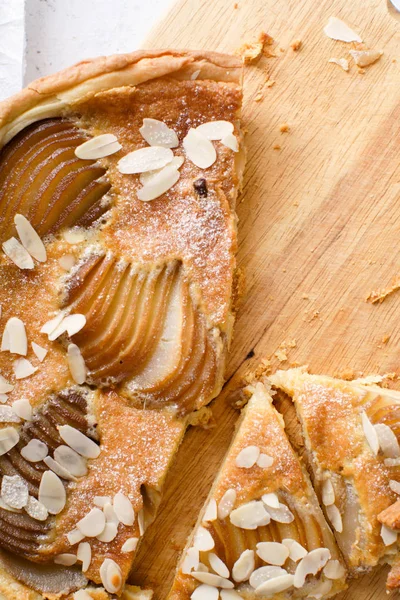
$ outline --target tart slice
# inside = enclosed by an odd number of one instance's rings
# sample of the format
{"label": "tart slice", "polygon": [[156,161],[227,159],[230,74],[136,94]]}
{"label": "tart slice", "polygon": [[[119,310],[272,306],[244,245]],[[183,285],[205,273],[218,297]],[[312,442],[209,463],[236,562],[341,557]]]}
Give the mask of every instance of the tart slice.
{"label": "tart slice", "polygon": [[[303,367],[284,371],[279,371],[270,377],[272,384],[290,396],[294,403],[304,436],[305,454],[312,472],[314,485],[327,519],[331,524],[339,546],[350,570],[354,574],[360,573],[382,562],[398,563],[397,530],[400,526],[398,495],[400,491],[400,450],[398,439],[400,432],[400,393],[380,387],[373,382],[380,378],[345,381],[325,376],[311,375]],[[387,581],[390,587],[398,587],[398,575],[392,574]]]}
{"label": "tart slice", "polygon": [[235,274],[236,228],[235,204],[243,170],[240,124],[241,92],[241,63],[235,58],[215,53],[166,51],[140,52],[90,60],[33,83],[25,90],[0,105],[0,299],[2,305],[0,367],[0,590],[7,600],[41,598],[103,599],[108,597],[145,598],[151,593],[124,588],[138,543],[155,514],[165,476],[184,433],[189,417],[218,394],[223,382],[225,360],[235,319],[232,291]]}
{"label": "tart slice", "polygon": [[282,417],[273,407],[271,398],[262,382],[250,388],[251,397],[244,410],[234,439],[218,475],[200,518],[183,554],[168,600],[218,600],[250,599],[263,597],[274,598],[327,598],[344,589],[346,572],[332,533],[325,520],[307,474],[286,436]]}

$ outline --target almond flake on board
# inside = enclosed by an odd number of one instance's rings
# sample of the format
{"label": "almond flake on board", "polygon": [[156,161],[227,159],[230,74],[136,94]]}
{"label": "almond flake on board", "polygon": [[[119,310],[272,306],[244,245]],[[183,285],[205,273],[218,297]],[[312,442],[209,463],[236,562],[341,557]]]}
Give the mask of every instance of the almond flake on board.
{"label": "almond flake on board", "polygon": [[113,154],[119,151],[122,147],[115,135],[111,134],[101,134],[90,139],[78,146],[75,150],[75,155],[79,158],[85,160],[96,160]]}
{"label": "almond flake on board", "polygon": [[332,58],[328,60],[328,63],[332,63],[337,65],[341,67],[344,71],[348,72],[349,70],[349,63],[347,59],[343,58],[338,59],[336,58]]}
{"label": "almond flake on board", "polygon": [[18,234],[22,244],[29,254],[39,262],[46,262],[47,256],[45,247],[40,237],[27,219],[22,214],[15,214],[14,221]]}
{"label": "almond flake on board", "polygon": [[369,66],[373,64],[379,60],[383,54],[383,51],[371,50],[350,50],[349,53],[352,57],[357,66],[363,68]]}
{"label": "almond flake on board", "polygon": [[159,146],[167,148],[174,148],[179,146],[179,140],[175,131],[167,126],[163,121],[151,118],[145,118],[144,117],[142,127],[138,130],[147,143],[151,146]]}
{"label": "almond flake on board", "polygon": [[345,23],[341,20],[335,17],[330,17],[328,23],[324,28],[324,32],[326,36],[332,39],[349,43],[352,42],[362,42],[361,37],[355,32]]}
{"label": "almond flake on board", "polygon": [[20,242],[14,237],[13,237],[3,242],[2,247],[3,251],[14,264],[19,268],[23,270],[26,269],[30,270],[34,268],[34,263],[32,258],[30,255]]}

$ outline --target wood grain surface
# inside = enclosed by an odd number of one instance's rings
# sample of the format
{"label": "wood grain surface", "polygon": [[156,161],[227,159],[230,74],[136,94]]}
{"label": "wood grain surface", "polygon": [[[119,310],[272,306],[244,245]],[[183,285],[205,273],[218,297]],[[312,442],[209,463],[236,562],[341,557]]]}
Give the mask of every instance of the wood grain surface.
{"label": "wood grain surface", "polygon": [[[233,0],[180,0],[149,38],[148,47],[202,48],[230,52],[264,30],[274,37],[277,58],[262,58],[256,65],[244,68],[244,125],[247,130],[248,161],[243,192],[238,207],[240,245],[238,263],[247,273],[247,293],[239,314],[227,370],[228,384],[212,406],[216,427],[208,430],[190,428],[166,483],[164,497],[157,520],[148,531],[136,560],[132,580],[154,588],[156,600],[166,598],[181,549],[202,505],[230,441],[238,415],[228,399],[242,377],[266,357],[272,357],[273,366],[288,367],[295,362],[309,365],[311,371],[332,374],[354,369],[355,374],[392,372],[398,369],[400,328],[400,290],[378,305],[365,302],[369,291],[389,285],[393,277],[400,274],[400,69],[400,25],[388,15],[385,0],[239,0],[236,9]],[[359,32],[369,47],[385,51],[381,60],[360,74],[353,63],[348,74],[327,61],[332,57],[348,57],[349,45],[327,39],[322,30],[330,16],[340,17]],[[340,600],[384,600],[385,568],[354,581]],[[288,360],[280,363],[274,354],[282,343],[296,339],[296,347],[287,349]],[[296,39],[302,40],[302,48],[295,53],[289,45]],[[282,122],[290,125],[287,133],[279,132]],[[268,79],[276,82],[271,88],[266,85]],[[254,100],[260,92],[262,101]]]}

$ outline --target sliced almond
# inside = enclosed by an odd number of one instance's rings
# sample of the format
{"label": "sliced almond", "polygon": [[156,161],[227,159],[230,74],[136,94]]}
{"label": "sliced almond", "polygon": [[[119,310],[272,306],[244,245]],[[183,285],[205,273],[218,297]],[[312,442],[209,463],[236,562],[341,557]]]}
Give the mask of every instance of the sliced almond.
{"label": "sliced almond", "polygon": [[82,314],[75,313],[65,316],[57,327],[48,335],[48,340],[53,341],[61,335],[66,332],[71,337],[80,331],[84,327],[86,323],[86,317]]}
{"label": "sliced almond", "polygon": [[11,317],[7,322],[3,334],[1,348],[2,351],[8,350],[12,353],[26,356],[27,352],[27,337],[24,323],[19,318]]}
{"label": "sliced almond", "polygon": [[320,570],[324,568],[331,556],[329,549],[325,548],[317,548],[308,553],[298,564],[295,572],[293,585],[297,588],[303,588],[307,575],[311,574],[316,575]]}
{"label": "sliced almond", "polygon": [[50,334],[57,328],[64,318],[65,317],[65,313],[61,310],[56,316],[49,320],[44,324],[40,330],[41,333]]}
{"label": "sliced almond", "polygon": [[12,391],[14,388],[14,386],[13,385],[8,383],[4,377],[0,375],[0,393],[5,394]]}
{"label": "sliced almond", "polygon": [[220,594],[217,588],[206,584],[202,584],[198,586],[190,596],[191,600],[218,600]]}
{"label": "sliced almond", "polygon": [[217,518],[217,506],[216,501],[215,499],[211,499],[207,507],[203,517],[203,522],[211,522],[216,520]]}
{"label": "sliced almond", "polygon": [[[13,412],[21,419],[28,421],[32,421],[32,407],[28,399],[22,399],[12,402],[12,408]],[[1,412],[1,406],[0,409]]]}
{"label": "sliced almond", "polygon": [[5,427],[0,430],[0,456],[5,454],[18,443],[19,439],[19,435],[15,428],[11,427]]}
{"label": "sliced almond", "polygon": [[294,576],[290,574],[286,574],[271,579],[261,584],[256,590],[256,595],[262,595],[271,596],[278,593],[286,590],[292,587],[294,583]]}
{"label": "sliced almond", "polygon": [[14,221],[19,237],[24,247],[33,258],[40,262],[45,262],[47,259],[46,249],[40,237],[27,219],[22,214],[15,214]]}
{"label": "sliced almond", "polygon": [[189,574],[193,570],[197,571],[199,564],[199,548],[191,547],[186,553],[181,565],[181,570],[183,574]]}
{"label": "sliced almond", "polygon": [[119,151],[122,147],[115,135],[111,134],[102,134],[92,138],[78,146],[75,150],[75,154],[78,158],[86,160],[96,160],[113,154]]}
{"label": "sliced almond", "polygon": [[346,571],[344,567],[339,560],[329,560],[323,570],[324,575],[329,579],[333,580],[340,579],[345,577]]}
{"label": "sliced almond", "polygon": [[90,565],[92,556],[91,545],[87,542],[83,542],[79,544],[77,551],[77,559],[82,562],[82,571],[85,572],[87,571]]}
{"label": "sliced almond", "polygon": [[59,258],[58,262],[62,269],[66,271],[70,271],[75,264],[76,262],[75,256],[72,254],[65,254]]}
{"label": "sliced almond", "polygon": [[1,484],[1,499],[9,506],[16,509],[21,509],[27,505],[29,497],[29,492],[27,483],[18,475],[10,476],[4,474]]}
{"label": "sliced almond", "polygon": [[150,118],[144,118],[142,127],[138,130],[147,143],[151,146],[159,146],[167,148],[174,148],[179,146],[179,140],[177,135],[174,130],[170,128],[162,121]]}
{"label": "sliced almond", "polygon": [[328,63],[332,63],[337,65],[341,67],[345,72],[349,71],[349,63],[347,59],[343,58],[338,59],[333,57],[334,58],[329,59],[328,62]]}
{"label": "sliced almond", "polygon": [[23,447],[20,452],[23,458],[28,461],[33,463],[42,461],[48,454],[48,448],[46,444],[41,441],[37,439],[31,439],[26,446]]}
{"label": "sliced almond", "polygon": [[389,458],[384,459],[384,462],[385,466],[390,467],[396,467],[400,466],[400,456],[399,458],[393,458],[395,459]]}
{"label": "sliced almond", "polygon": [[284,544],[276,542],[260,542],[256,544],[257,549],[256,552],[259,557],[265,562],[271,565],[282,566],[286,561],[289,556],[289,550]]}
{"label": "sliced almond", "polygon": [[362,51],[354,50],[350,50],[349,53],[353,58],[357,66],[363,68],[369,66],[373,64],[379,60],[384,52],[371,49],[369,50],[360,50]]}
{"label": "sliced almond", "polygon": [[111,522],[117,525],[119,524],[119,520],[112,504],[106,503],[103,508],[103,510],[105,517],[107,523]]}
{"label": "sliced almond", "polygon": [[161,169],[173,160],[174,156],[171,149],[160,146],[152,146],[138,149],[129,153],[119,160],[117,167],[120,173],[125,174],[136,174]]}
{"label": "sliced almond", "polygon": [[281,523],[290,523],[294,521],[294,516],[288,507],[282,503],[280,503],[278,508],[274,508],[270,506],[266,506],[266,510],[267,510],[272,520]]}
{"label": "sliced almond", "polygon": [[200,69],[198,70],[196,70],[191,74],[190,79],[192,80],[196,80],[198,77],[201,71]]}
{"label": "sliced almond", "polygon": [[260,451],[259,447],[255,446],[249,446],[242,449],[236,457],[235,461],[236,465],[241,468],[249,468],[253,467],[256,463],[260,455]]}
{"label": "sliced almond", "polygon": [[340,533],[343,531],[343,524],[341,514],[338,508],[334,503],[333,505],[327,506],[326,509],[326,513],[329,520],[335,530],[336,531]]}
{"label": "sliced almond", "polygon": [[103,531],[100,535],[96,536],[97,539],[102,542],[108,543],[115,539],[118,533],[118,526],[114,523],[109,522],[107,523],[106,521],[105,527]]}
{"label": "sliced almond", "polygon": [[48,517],[48,512],[45,506],[34,497],[30,495],[28,501],[25,507],[25,510],[29,516],[36,520],[41,521],[45,521]]}
{"label": "sliced almond", "polygon": [[100,575],[103,585],[107,592],[114,594],[118,592],[121,588],[123,583],[121,570],[117,563],[113,559],[106,558],[103,562],[100,568]]}
{"label": "sliced almond", "polygon": [[266,525],[270,523],[270,516],[264,505],[261,501],[252,501],[247,503],[232,511],[229,516],[231,523],[237,527],[248,530],[253,530],[260,526]]}
{"label": "sliced almond", "polygon": [[3,501],[3,500],[0,495],[0,508],[9,511],[7,512],[20,513],[22,512],[21,509],[17,509],[13,508]]}
{"label": "sliced almond", "polygon": [[397,542],[397,532],[383,524],[382,525],[380,534],[385,546],[390,546],[396,542]]}
{"label": "sliced almond", "polygon": [[331,479],[327,479],[323,481],[322,488],[322,501],[325,506],[329,506],[335,503],[335,494]]}
{"label": "sliced almond", "polygon": [[20,418],[18,417],[14,411],[11,406],[6,405],[2,405],[1,407],[0,405],[0,423],[18,423],[20,422]]}
{"label": "sliced almond", "polygon": [[138,190],[137,195],[138,199],[145,202],[154,200],[165,193],[176,184],[180,177],[180,173],[173,165],[167,165],[156,174]]}
{"label": "sliced almond", "polygon": [[77,384],[81,385],[86,382],[87,371],[85,363],[79,348],[76,344],[69,344],[67,350],[67,359],[70,372],[73,379]]}
{"label": "sliced almond", "polygon": [[33,352],[39,360],[40,362],[44,362],[43,361],[46,356],[48,351],[44,348],[34,342],[31,343],[31,344]]}
{"label": "sliced almond", "polygon": [[135,513],[131,502],[128,497],[123,494],[122,492],[118,492],[114,497],[113,502],[113,506],[116,514],[120,522],[127,526],[132,526],[135,520]]}
{"label": "sliced almond", "polygon": [[225,578],[229,578],[230,574],[229,570],[225,563],[214,553],[209,553],[208,556],[209,563],[212,570],[218,575]]}
{"label": "sliced almond", "polygon": [[79,454],[86,458],[93,459],[98,457],[100,453],[100,447],[88,437],[75,428],[74,428],[69,425],[58,426],[59,433],[64,442]]}
{"label": "sliced almond", "polygon": [[123,553],[127,553],[134,552],[136,549],[139,540],[140,539],[136,537],[132,537],[127,539],[124,543],[121,548],[121,552]]}
{"label": "sliced almond", "polygon": [[276,493],[267,493],[262,496],[262,500],[267,507],[279,509],[280,505],[279,499]]}
{"label": "sliced almond", "polygon": [[194,570],[198,572],[203,572],[207,573],[209,572],[209,568],[204,564],[200,562],[197,569]]}
{"label": "sliced almond", "polygon": [[218,505],[218,518],[222,520],[226,518],[232,511],[236,501],[236,491],[233,489],[228,489],[223,495]]}
{"label": "sliced almond", "polygon": [[257,461],[257,465],[261,468],[267,468],[271,467],[274,461],[273,457],[263,453],[261,453]]}
{"label": "sliced almond", "polygon": [[68,481],[76,481],[75,476],[59,463],[51,457],[48,456],[42,460],[46,465],[52,471],[61,478]]}
{"label": "sliced almond", "polygon": [[390,480],[389,482],[389,486],[391,490],[397,494],[400,494],[400,482],[394,480]]}
{"label": "sliced almond", "polygon": [[324,31],[325,35],[332,39],[349,43],[350,42],[363,42],[359,35],[352,30],[348,25],[341,20],[335,17],[330,17],[327,25],[325,26]]}
{"label": "sliced almond", "polygon": [[18,380],[26,378],[30,376],[36,372],[37,368],[33,366],[31,362],[24,358],[18,358],[13,363],[13,369],[15,377]]}
{"label": "sliced almond", "polygon": [[199,526],[196,531],[194,537],[193,546],[200,551],[209,551],[213,549],[215,545],[215,543],[211,534],[205,527]]}
{"label": "sliced almond", "polygon": [[237,139],[235,135],[231,133],[222,138],[221,141],[222,144],[230,149],[235,152],[239,152],[239,144]]}
{"label": "sliced almond", "polygon": [[255,560],[254,551],[248,549],[243,551],[232,567],[232,577],[236,582],[240,582],[248,580],[250,576],[253,572],[255,567]]}
{"label": "sliced almond", "polygon": [[361,415],[363,430],[368,443],[372,451],[375,456],[379,453],[379,441],[378,436],[376,430],[374,426],[371,422],[366,413],[367,412],[362,412]]}
{"label": "sliced almond", "polygon": [[146,526],[145,527],[144,513],[143,509],[140,509],[138,513],[138,520],[139,532],[140,536],[143,536],[145,532]]}
{"label": "sliced almond", "polygon": [[255,589],[265,582],[277,577],[288,574],[286,570],[280,567],[276,566],[265,566],[254,570],[249,579],[250,585]]}
{"label": "sliced almond", "polygon": [[49,513],[55,515],[60,513],[65,506],[66,500],[66,492],[63,483],[57,475],[51,471],[45,471],[42,476],[39,488],[38,500],[45,506]]}
{"label": "sliced almond", "polygon": [[66,536],[68,540],[68,541],[71,545],[75,545],[83,540],[85,536],[76,528],[67,533]]}
{"label": "sliced almond", "polygon": [[76,477],[81,477],[87,475],[87,464],[85,459],[74,450],[68,446],[62,445],[55,449],[54,454],[54,459],[63,467],[70,473]]}
{"label": "sliced almond", "polygon": [[7,394],[0,393],[0,403],[4,404],[5,403],[8,401],[8,397]]}
{"label": "sliced almond", "polygon": [[[150,182],[156,175],[162,171],[162,168],[157,170],[151,171],[140,174],[139,179],[141,184],[144,185]],[[174,156],[173,160],[166,166],[177,169],[181,167],[184,162],[184,156]]]}
{"label": "sliced almond", "polygon": [[76,525],[79,531],[86,537],[96,537],[102,533],[105,529],[106,521],[104,514],[100,509],[96,507],[90,510],[88,514],[79,521]]}
{"label": "sliced almond", "polygon": [[93,503],[98,507],[103,509],[106,504],[110,504],[111,506],[112,500],[110,496],[96,496],[93,499]]}
{"label": "sliced almond", "polygon": [[3,251],[14,264],[19,268],[23,270],[27,269],[30,270],[34,268],[34,263],[32,258],[25,248],[22,245],[14,236],[6,241],[2,245]]}
{"label": "sliced almond", "polygon": [[305,548],[294,539],[287,538],[282,540],[282,544],[284,544],[288,548],[289,552],[289,558],[295,562],[297,562],[306,556],[308,552]]}
{"label": "sliced almond", "polygon": [[76,591],[73,595],[73,600],[93,600],[93,596],[83,589]]}
{"label": "sliced almond", "polygon": [[216,160],[216,151],[211,141],[209,140],[195,129],[191,128],[183,141],[183,147],[187,156],[191,162],[200,168],[203,169],[209,168]]}
{"label": "sliced almond", "polygon": [[385,456],[389,458],[400,458],[400,447],[396,436],[390,427],[382,423],[373,425],[378,437],[378,441],[380,448]]}
{"label": "sliced almond", "polygon": [[234,588],[234,584],[230,581],[216,574],[199,571],[192,571],[191,575],[197,580],[208,585],[225,589],[230,589]]}
{"label": "sliced almond", "polygon": [[228,121],[224,120],[216,120],[207,122],[197,127],[196,131],[201,134],[209,140],[221,140],[228,135],[233,133],[234,127],[232,123]]}
{"label": "sliced almond", "polygon": [[74,565],[77,561],[77,556],[73,554],[65,553],[64,554],[60,554],[54,557],[54,563],[65,566],[70,566]]}

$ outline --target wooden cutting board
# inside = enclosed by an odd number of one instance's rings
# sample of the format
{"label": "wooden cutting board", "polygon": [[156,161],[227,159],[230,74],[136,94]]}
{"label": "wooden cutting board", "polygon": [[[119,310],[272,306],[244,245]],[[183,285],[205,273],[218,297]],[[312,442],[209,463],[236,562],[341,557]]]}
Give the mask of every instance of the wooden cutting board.
{"label": "wooden cutting board", "polygon": [[[262,58],[256,65],[244,68],[244,124],[247,130],[248,161],[243,192],[238,206],[240,243],[238,261],[247,273],[247,293],[237,321],[224,391],[212,405],[216,427],[212,429],[190,429],[167,480],[162,506],[139,551],[132,579],[137,583],[154,586],[156,600],[165,598],[172,581],[177,560],[229,444],[238,415],[229,402],[229,393],[262,358],[272,356],[273,366],[287,368],[294,363],[308,364],[312,372],[332,374],[353,370],[356,374],[393,372],[398,368],[400,331],[400,290],[378,305],[365,302],[371,290],[388,286],[395,275],[400,276],[400,24],[388,15],[384,0],[239,0],[236,6],[233,0],[180,0],[151,35],[146,47],[202,48],[230,52],[265,29],[275,40],[276,58]],[[348,57],[348,44],[332,41],[322,33],[329,16],[341,17],[361,35],[371,48],[384,50],[383,58],[360,74],[353,63],[348,73],[327,61],[332,57]],[[341,600],[385,600],[385,568],[351,583]],[[295,339],[296,347],[287,349],[288,360],[280,363],[274,354],[282,343]],[[303,42],[297,53],[289,45],[298,38]],[[279,132],[282,123],[290,125],[287,133]],[[276,82],[271,88],[266,85],[268,79]]]}

